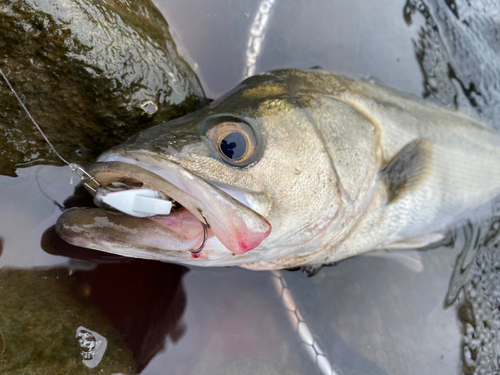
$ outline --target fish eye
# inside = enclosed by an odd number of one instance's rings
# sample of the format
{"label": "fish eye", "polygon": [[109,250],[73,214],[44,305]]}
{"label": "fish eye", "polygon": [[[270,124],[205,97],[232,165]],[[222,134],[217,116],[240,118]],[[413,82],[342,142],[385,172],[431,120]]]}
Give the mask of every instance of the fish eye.
{"label": "fish eye", "polygon": [[220,145],[220,149],[223,154],[228,158],[232,160],[237,160],[241,158],[245,154],[247,147],[247,143],[245,137],[239,133],[234,132],[227,135],[222,141]]}
{"label": "fish eye", "polygon": [[208,130],[207,135],[217,148],[225,161],[233,165],[240,166],[246,165],[245,162],[249,160],[256,150],[256,138],[250,126],[244,123],[236,122],[223,122],[213,126]]}

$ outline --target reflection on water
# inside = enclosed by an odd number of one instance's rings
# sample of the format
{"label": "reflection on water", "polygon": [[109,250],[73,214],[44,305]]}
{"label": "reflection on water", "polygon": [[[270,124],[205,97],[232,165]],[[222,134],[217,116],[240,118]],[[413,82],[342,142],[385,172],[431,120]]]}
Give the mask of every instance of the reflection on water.
{"label": "reflection on water", "polygon": [[185,266],[126,258],[70,245],[57,236],[53,226],[43,234],[42,245],[44,250],[54,255],[67,256],[96,263],[91,272],[85,270],[72,272],[72,279],[87,303],[97,307],[108,320],[118,331],[121,337],[132,353],[139,370],[143,369],[156,354],[165,348],[167,338],[175,344],[182,336],[187,329],[181,319],[186,307],[186,298],[181,279],[188,270]]}
{"label": "reflection on water", "polygon": [[105,337],[108,343],[106,352],[95,373],[102,371],[108,375],[116,372],[133,373],[136,369],[131,352],[126,346],[119,333],[107,320],[96,307],[87,303],[79,295],[78,290],[67,270],[60,268],[54,268],[49,270],[31,269],[3,269],[0,273],[0,327],[4,344],[4,351],[0,358],[0,374],[21,374],[88,373],[88,369],[82,362],[81,349],[75,334],[78,327],[83,326]]}
{"label": "reflection on water", "polygon": [[318,340],[314,338],[309,326],[303,317],[295,302],[292,294],[281,271],[272,271],[275,288],[278,296],[282,301],[285,312],[293,330],[296,332],[302,345],[312,361],[317,367],[321,374],[328,375],[337,375],[339,372],[333,368],[326,354]]}
{"label": "reflection on water", "polygon": [[262,0],[255,14],[253,22],[250,29],[247,45],[245,66],[243,75],[243,79],[254,75],[256,71],[256,65],[260,57],[266,33],[278,1],[276,0]]}
{"label": "reflection on water", "polygon": [[[389,257],[357,257],[324,269],[311,279],[298,272],[254,272],[236,268],[202,269],[129,259],[70,246],[58,238],[51,227],[63,208],[92,204],[84,190],[70,185],[69,169],[44,166],[18,170],[19,178],[0,177],[0,373],[13,374],[73,374],[112,373],[156,375],[171,374],[423,374],[492,373],[499,370],[500,264],[496,218],[481,227],[455,233],[455,246],[418,252],[424,268],[414,272]],[[238,83],[248,73],[287,67],[307,68],[314,66],[359,77],[369,77],[407,92],[463,110],[492,122],[498,121],[498,18],[498,12],[484,1],[469,3],[439,0],[408,0],[405,5],[386,0],[375,2],[341,0],[308,2],[197,0],[157,0],[157,4],[169,22],[178,44],[196,66],[209,96],[216,97]],[[108,344],[101,362],[92,370],[82,363],[81,348],[75,334],[79,326],[105,338]],[[459,296],[451,307],[443,308],[448,289],[450,301]],[[92,339],[83,343],[91,348]]]}
{"label": "reflection on water", "polygon": [[[424,25],[415,44],[416,53],[424,79],[424,96],[442,105],[458,108],[469,115],[478,117],[500,130],[500,51],[499,47],[500,9],[497,2],[479,0],[474,2],[429,0],[408,0],[404,9],[405,20],[409,25],[419,16],[424,18]],[[491,220],[480,227],[465,227],[464,249],[457,258],[446,301],[450,302],[458,296],[457,307],[463,336],[461,342],[462,372],[466,374],[490,374],[500,371],[500,329],[499,322],[500,261],[498,247],[500,239],[499,232],[500,219],[497,206]]]}
{"label": "reflection on water", "polygon": [[463,330],[462,349],[463,370],[465,374],[495,373],[499,371],[500,345],[499,341],[500,333],[500,261],[498,251],[498,236],[493,245],[481,251],[475,261],[472,280],[464,287],[464,298],[460,301],[459,310]]}
{"label": "reflection on water", "polygon": [[[2,210],[0,219],[3,239],[5,238],[4,252],[0,259],[0,326],[4,354],[0,356],[0,374],[33,373],[41,374],[59,372],[76,374],[87,373],[81,361],[81,343],[75,339],[75,333],[80,326],[105,338],[108,346],[100,364],[95,368],[95,372],[136,374],[159,352],[165,349],[167,338],[175,344],[186,331],[181,319],[186,306],[186,299],[181,280],[188,269],[181,266],[163,263],[129,259],[72,246],[61,240],[51,227],[43,233],[47,223],[53,224],[63,206],[88,204],[88,195],[82,195],[81,188],[77,188],[76,195],[66,199],[73,188],[69,183],[69,168],[49,167],[34,167],[21,170],[19,178],[0,177],[2,189],[1,206],[12,210]],[[94,342],[86,338],[85,343],[90,354],[95,349],[97,353],[84,364],[92,368],[99,349],[87,347]]]}
{"label": "reflection on water", "polygon": [[424,77],[424,95],[443,105],[454,106],[473,116],[479,116],[500,130],[500,93],[499,89],[500,71],[499,46],[500,8],[497,1],[477,0],[471,2],[448,0],[408,0],[404,9],[405,20],[409,24],[417,20],[419,16],[424,18],[424,24],[415,43],[416,54]]}
{"label": "reflection on water", "polygon": [[411,272],[400,263],[389,258],[358,257],[341,262],[337,266],[325,268],[317,275],[311,278],[297,277],[291,274],[283,274],[288,286],[293,293],[298,308],[316,338],[322,341],[322,347],[331,363],[345,374],[456,374],[459,361],[457,345],[460,339],[455,310],[443,308],[443,297],[446,292],[453,262],[457,252],[447,248],[442,248],[422,253],[423,271],[419,273]]}
{"label": "reflection on water", "polygon": [[107,340],[105,337],[82,326],[79,326],[76,331],[76,337],[78,340],[81,350],[81,355],[83,364],[90,368],[96,367],[101,361],[106,351],[107,345]]}
{"label": "reflection on water", "polygon": [[500,326],[499,322],[500,314],[500,261],[498,249],[500,242],[500,202],[497,201],[489,224],[479,227],[466,226],[463,230],[466,234],[464,238],[464,247],[457,259],[450,282],[450,286],[446,300],[448,304],[458,298],[456,304],[461,324],[462,339],[461,346],[462,369],[464,374],[486,374],[499,372],[500,366]]}
{"label": "reflection on water", "polygon": [[181,338],[186,329],[181,319],[186,307],[186,297],[181,283],[183,275],[188,271],[185,267],[157,262],[135,260],[124,264],[99,264],[94,271],[78,271],[73,274],[73,279],[88,303],[97,307],[118,332],[126,345],[131,351],[139,370],[145,367],[158,352],[165,349],[166,339],[175,343]]}

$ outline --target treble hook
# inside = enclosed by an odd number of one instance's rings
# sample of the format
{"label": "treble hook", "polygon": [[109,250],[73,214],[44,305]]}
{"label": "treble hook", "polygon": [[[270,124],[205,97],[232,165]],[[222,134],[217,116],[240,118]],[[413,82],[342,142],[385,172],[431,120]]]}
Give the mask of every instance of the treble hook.
{"label": "treble hook", "polygon": [[195,250],[193,249],[192,249],[189,251],[193,254],[197,254],[201,252],[205,246],[207,238],[208,238],[208,230],[206,229],[210,228],[210,226],[202,210],[198,209],[199,212],[203,218],[205,222],[206,223],[204,223],[200,221],[201,226],[202,225],[204,233],[204,236],[203,241],[199,248]]}

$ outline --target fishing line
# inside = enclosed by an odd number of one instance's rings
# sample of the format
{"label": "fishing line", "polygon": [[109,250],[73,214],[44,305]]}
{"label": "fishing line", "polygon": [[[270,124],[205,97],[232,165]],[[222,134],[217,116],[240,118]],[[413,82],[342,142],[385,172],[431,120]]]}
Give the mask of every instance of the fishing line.
{"label": "fishing line", "polygon": [[52,144],[46,136],[40,127],[31,115],[20,98],[1,68],[0,69],[0,75],[2,76],[10,90],[17,100],[31,121],[42,136],[51,149],[55,154],[61,161],[69,166],[72,171],[77,174],[85,185],[90,189],[96,192],[96,190],[87,183],[86,180],[89,180],[96,184],[99,188],[100,184],[96,180],[79,165],[75,163],[70,163],[60,155]]}
{"label": "fishing line", "polygon": [[[60,160],[71,168],[72,172],[77,174],[80,178],[83,184],[97,194],[97,188],[103,187],[94,178],[79,165],[75,163],[70,163],[59,154],[32,116],[10,83],[7,77],[0,67],[0,74],[7,84],[10,90],[17,100],[29,118],[51,149]],[[203,227],[204,235],[203,241],[200,247],[195,250],[191,250],[194,255],[202,251],[208,238],[208,229],[210,226],[201,209],[200,212],[205,222],[206,223],[200,222]],[[90,180],[98,187],[95,188],[91,186],[86,182]],[[120,208],[116,206],[113,207],[123,212]],[[58,205],[57,202],[53,201]]]}
{"label": "fishing line", "polygon": [[65,211],[66,208],[55,200],[55,199],[52,198],[44,191],[42,186],[40,182],[39,175],[40,171],[42,170],[43,166],[39,168],[38,168],[35,175],[35,179],[38,187],[41,193],[56,206],[62,211]]}

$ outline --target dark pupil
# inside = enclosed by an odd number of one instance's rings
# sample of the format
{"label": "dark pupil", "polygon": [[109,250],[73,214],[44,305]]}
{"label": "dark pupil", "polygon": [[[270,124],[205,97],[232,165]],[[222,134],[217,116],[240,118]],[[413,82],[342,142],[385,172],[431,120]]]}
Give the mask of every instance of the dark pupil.
{"label": "dark pupil", "polygon": [[221,143],[220,148],[223,154],[229,159],[236,160],[240,158],[245,154],[247,146],[245,137],[239,133],[234,132],[228,135],[223,139]]}

